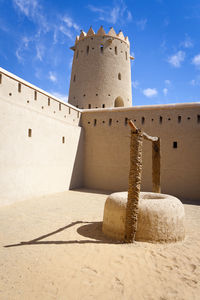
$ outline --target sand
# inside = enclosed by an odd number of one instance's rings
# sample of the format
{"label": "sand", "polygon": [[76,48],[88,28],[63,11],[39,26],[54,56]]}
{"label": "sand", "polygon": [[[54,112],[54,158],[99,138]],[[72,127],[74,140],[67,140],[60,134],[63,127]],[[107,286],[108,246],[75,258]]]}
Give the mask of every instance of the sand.
{"label": "sand", "polygon": [[7,300],[56,299],[60,300],[83,299],[132,299],[136,300],[143,299],[188,299],[200,299],[200,217],[200,205],[185,204],[186,220],[186,239],[182,242],[171,244],[154,244],[138,242],[131,244],[122,244],[116,243],[104,237],[101,231],[104,204],[107,195],[82,191],[67,191],[67,192],[25,201],[6,206],[0,208],[0,300]]}

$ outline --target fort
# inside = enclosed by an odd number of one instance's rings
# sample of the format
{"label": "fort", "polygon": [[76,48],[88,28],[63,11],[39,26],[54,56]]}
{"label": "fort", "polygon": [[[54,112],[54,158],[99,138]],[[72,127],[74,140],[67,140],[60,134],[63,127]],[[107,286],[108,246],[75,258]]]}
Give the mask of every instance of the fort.
{"label": "fort", "polygon": [[[139,106],[132,106],[130,59],[131,61],[129,39],[120,31],[117,35],[112,27],[107,34],[101,26],[96,35],[91,27],[87,33],[82,32],[71,49],[74,53],[68,103],[64,102],[52,95],[1,68],[0,69],[0,137],[1,141],[0,154],[0,257],[1,299],[43,299],[87,299],[199,299],[200,289],[199,285],[200,211],[199,201],[200,189],[200,103],[193,103]],[[161,193],[152,193],[152,148],[159,153],[159,171],[160,169],[160,153],[153,147],[153,143],[144,139],[137,151],[137,142],[136,133],[142,138],[145,132],[161,143]],[[128,207],[128,200],[134,200],[136,216]],[[136,208],[134,196],[129,192],[130,188],[138,194]],[[134,126],[141,129],[134,132],[130,128],[131,119]],[[130,159],[132,153],[138,152],[138,159]],[[140,163],[140,172],[134,172]],[[141,171],[142,169],[142,185],[140,194]],[[135,177],[140,177],[136,185]],[[130,225],[127,236],[127,224]],[[127,215],[132,219],[127,222]]]}
{"label": "fort", "polygon": [[[21,200],[82,187],[92,189],[110,191],[122,191],[127,190],[129,165],[129,131],[127,127],[127,119],[132,119],[136,125],[161,139],[161,182],[162,192],[176,196],[182,199],[198,200],[200,192],[200,161],[199,157],[200,149],[200,103],[192,103],[145,106],[132,106],[130,62],[130,47],[128,39],[121,31],[117,35],[113,28],[106,34],[102,26],[96,35],[91,27],[86,35],[83,31],[76,39],[75,45],[71,47],[74,52],[68,103],[64,102],[35,86],[1,68],[0,69],[0,135],[1,139],[0,156],[0,172],[1,176],[0,187],[0,205],[8,204]],[[142,185],[142,191],[151,191],[151,146],[144,142]]]}

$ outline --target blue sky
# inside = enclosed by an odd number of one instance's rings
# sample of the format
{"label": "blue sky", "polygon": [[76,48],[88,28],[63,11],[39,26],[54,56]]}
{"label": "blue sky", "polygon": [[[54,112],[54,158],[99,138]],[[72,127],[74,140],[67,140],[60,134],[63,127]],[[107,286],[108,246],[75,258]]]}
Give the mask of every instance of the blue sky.
{"label": "blue sky", "polygon": [[81,29],[87,32],[91,24],[96,33],[102,24],[107,32],[112,25],[117,33],[121,29],[124,35],[128,35],[131,45],[131,53],[136,59],[131,63],[132,75],[132,83],[133,105],[140,105],[191,102],[200,101],[200,0],[131,0],[97,1],[31,0],[0,0],[0,66],[35,85],[61,98],[66,101],[68,93],[73,52],[69,49],[74,43],[76,35],[79,35]]}

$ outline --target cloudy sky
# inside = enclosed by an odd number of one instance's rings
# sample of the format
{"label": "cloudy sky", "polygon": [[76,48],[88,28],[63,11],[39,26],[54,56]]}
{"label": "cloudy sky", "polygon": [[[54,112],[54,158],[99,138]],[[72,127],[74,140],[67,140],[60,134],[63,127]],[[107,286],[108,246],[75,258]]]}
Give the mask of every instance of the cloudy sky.
{"label": "cloudy sky", "polygon": [[131,53],[136,59],[131,63],[132,81],[133,105],[140,105],[183,102],[195,102],[200,101],[200,0],[126,0],[102,1],[88,0],[83,1],[45,0],[0,0],[0,66],[39,87],[67,101],[73,52],[69,49],[74,43],[75,37],[79,34],[81,29],[87,32],[91,24],[96,32],[102,24],[107,32],[112,25],[118,34],[120,29],[128,36],[131,44]]}

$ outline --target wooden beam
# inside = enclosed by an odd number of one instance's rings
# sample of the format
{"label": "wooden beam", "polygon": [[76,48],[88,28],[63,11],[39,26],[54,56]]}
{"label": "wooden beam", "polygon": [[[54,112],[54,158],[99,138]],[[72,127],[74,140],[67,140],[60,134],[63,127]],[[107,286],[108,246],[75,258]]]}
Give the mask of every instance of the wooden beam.
{"label": "wooden beam", "polygon": [[159,140],[152,142],[152,191],[156,193],[160,193],[161,191],[160,174],[160,154],[160,138],[157,139]]}
{"label": "wooden beam", "polygon": [[150,136],[144,132],[143,131],[143,135],[144,139],[154,142],[158,141],[159,138],[158,137],[154,137]]}

